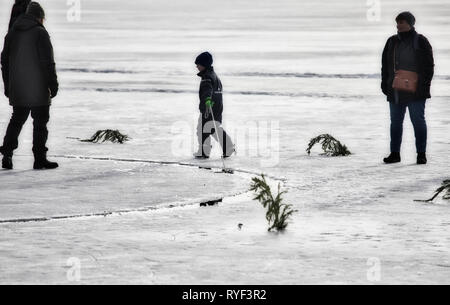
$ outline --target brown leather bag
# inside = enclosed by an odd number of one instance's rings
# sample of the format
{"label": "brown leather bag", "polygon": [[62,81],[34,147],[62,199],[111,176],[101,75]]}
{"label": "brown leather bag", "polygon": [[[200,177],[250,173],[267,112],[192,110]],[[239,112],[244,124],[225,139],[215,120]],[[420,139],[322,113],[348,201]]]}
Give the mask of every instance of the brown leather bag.
{"label": "brown leather bag", "polygon": [[403,91],[412,93],[416,93],[417,89],[418,79],[418,73],[410,71],[402,70],[399,70],[395,71],[395,77],[393,83],[393,88],[399,91]]}
{"label": "brown leather bag", "polygon": [[418,73],[410,71],[404,70],[396,70],[396,48],[397,46],[395,44],[394,51],[394,69],[395,75],[392,87],[396,90],[401,91],[409,92],[412,93],[416,93],[417,89],[418,81]]}

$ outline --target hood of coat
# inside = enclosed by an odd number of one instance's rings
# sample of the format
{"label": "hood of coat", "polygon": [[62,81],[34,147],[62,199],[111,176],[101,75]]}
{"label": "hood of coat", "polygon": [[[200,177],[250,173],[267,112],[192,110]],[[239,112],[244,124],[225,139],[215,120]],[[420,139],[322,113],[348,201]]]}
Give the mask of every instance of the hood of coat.
{"label": "hood of coat", "polygon": [[27,31],[35,27],[43,27],[43,26],[34,16],[27,14],[23,14],[25,15],[20,16],[15,22],[12,28],[13,31]]}
{"label": "hood of coat", "polygon": [[25,13],[28,6],[31,1],[32,0],[16,0],[14,6],[13,4],[12,12],[12,16],[10,17],[16,18]]}

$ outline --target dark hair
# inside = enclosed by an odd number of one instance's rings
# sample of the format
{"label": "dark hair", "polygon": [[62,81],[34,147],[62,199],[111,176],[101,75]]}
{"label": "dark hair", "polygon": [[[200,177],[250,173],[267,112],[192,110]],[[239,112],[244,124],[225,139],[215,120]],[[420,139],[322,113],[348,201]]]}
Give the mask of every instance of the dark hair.
{"label": "dark hair", "polygon": [[410,25],[413,27],[415,26],[416,20],[414,16],[411,12],[407,11],[401,13],[396,17],[396,21],[397,23],[401,20],[405,21]]}
{"label": "dark hair", "polygon": [[12,26],[18,17],[26,12],[28,6],[31,1],[32,0],[15,0],[15,2],[12,8],[10,21],[9,24],[8,29],[11,29]]}
{"label": "dark hair", "polygon": [[37,2],[32,1],[28,6],[26,12],[26,14],[31,15],[36,18],[39,19],[44,19],[45,17],[45,13],[41,5]]}

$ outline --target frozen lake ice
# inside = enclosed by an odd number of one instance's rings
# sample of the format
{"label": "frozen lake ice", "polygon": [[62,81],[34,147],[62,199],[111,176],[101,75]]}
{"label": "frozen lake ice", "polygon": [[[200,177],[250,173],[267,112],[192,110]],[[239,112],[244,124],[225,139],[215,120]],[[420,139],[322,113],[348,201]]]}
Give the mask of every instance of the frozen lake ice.
{"label": "frozen lake ice", "polygon": [[[61,89],[53,104],[49,144],[51,155],[186,162],[206,166],[221,167],[218,149],[209,162],[192,161],[197,117],[198,82],[193,61],[198,52],[209,50],[215,55],[215,67],[225,86],[225,123],[233,136],[260,122],[277,123],[280,140],[270,148],[272,162],[264,162],[267,156],[254,156],[252,141],[238,141],[238,155],[228,161],[228,166],[285,179],[286,200],[299,210],[285,234],[267,234],[263,208],[248,196],[227,200],[215,207],[201,208],[195,205],[169,209],[143,211],[105,217],[86,217],[38,222],[0,224],[0,283],[69,283],[67,261],[74,257],[81,261],[82,283],[216,284],[393,283],[448,283],[450,276],[449,203],[440,199],[434,204],[414,203],[414,199],[427,199],[445,178],[449,178],[450,64],[449,20],[450,4],[446,1],[382,1],[380,22],[368,22],[366,1],[209,1],[206,7],[203,1],[125,1],[111,0],[82,1],[82,21],[71,23],[66,20],[66,1],[49,0],[44,2],[48,20],[47,26],[54,44]],[[72,159],[53,157],[62,166],[57,171],[43,173],[31,171],[31,125],[29,121],[24,128],[15,160],[17,171],[0,173],[0,220],[100,213],[203,200],[241,192],[251,183],[238,175],[229,176],[196,169],[128,162]],[[418,19],[417,30],[428,37],[435,50],[436,75],[427,109],[430,163],[425,167],[415,166],[414,138],[410,122],[406,119],[403,149],[404,163],[385,167],[380,161],[388,151],[388,106],[379,88],[381,53],[387,38],[395,33],[394,20],[397,12],[410,9]],[[309,157],[305,151],[309,139],[321,133],[331,133],[347,145],[354,154],[346,158],[324,158],[316,151]],[[68,137],[90,137],[97,129],[117,128],[133,138],[124,145],[81,143]],[[4,133],[11,110],[4,96],[0,105],[0,130]],[[5,34],[10,1],[1,0],[0,21]],[[367,275],[374,260],[380,262],[381,277],[374,281]]]}

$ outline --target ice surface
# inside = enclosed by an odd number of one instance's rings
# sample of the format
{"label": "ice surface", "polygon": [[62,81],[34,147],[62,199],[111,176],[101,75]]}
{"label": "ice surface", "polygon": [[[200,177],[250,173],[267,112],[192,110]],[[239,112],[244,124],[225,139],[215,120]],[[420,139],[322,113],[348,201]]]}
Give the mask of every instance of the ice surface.
{"label": "ice surface", "polygon": [[[414,203],[414,199],[428,199],[449,173],[450,74],[449,1],[382,1],[381,22],[370,23],[366,18],[366,1],[209,1],[206,7],[203,1],[82,1],[82,20],[78,23],[67,23],[65,1],[45,1],[49,28],[55,48],[61,91],[52,108],[49,145],[51,155],[83,156],[187,162],[207,166],[221,166],[216,145],[212,159],[204,163],[191,160],[197,116],[197,78],[193,61],[198,52],[209,50],[216,56],[216,68],[225,86],[225,123],[233,137],[253,123],[276,121],[279,125],[279,144],[272,147],[280,160],[269,166],[251,152],[255,149],[243,140],[238,142],[238,155],[227,161],[227,166],[286,179],[287,201],[299,210],[285,234],[267,234],[263,208],[248,196],[226,200],[217,207],[201,208],[196,206],[107,216],[25,223],[0,224],[0,283],[67,283],[67,260],[73,256],[81,260],[82,283],[214,283],[249,283],[287,284],[310,283],[370,283],[368,262],[373,257],[381,261],[381,283],[448,283],[450,278],[448,201],[439,200],[434,204]],[[241,191],[250,184],[239,176],[218,175],[195,169],[137,163],[56,158],[62,168],[44,173],[31,171],[31,125],[29,121],[23,131],[14,172],[0,172],[0,219],[43,217],[143,207],[183,200],[198,200]],[[414,137],[408,116],[405,121],[403,164],[383,166],[380,159],[388,152],[388,106],[379,89],[380,56],[387,38],[395,32],[393,21],[397,13],[406,9],[413,11],[418,19],[417,30],[428,37],[435,50],[437,76],[432,88],[433,98],[427,105],[430,164],[423,167],[415,166]],[[330,133],[347,145],[354,155],[344,158],[319,157],[317,150],[309,157],[305,151],[309,138],[325,132]],[[116,128],[132,137],[132,141],[122,145],[81,143],[66,137],[90,137],[97,129]],[[5,130],[11,111],[4,97],[0,107],[0,130]],[[5,29],[10,10],[1,9],[0,18]],[[187,144],[179,145],[182,138],[188,138]],[[2,9],[10,5],[1,0]]]}
{"label": "ice surface", "polygon": [[[69,217],[96,214],[141,210],[198,203],[215,199],[219,199],[247,189],[241,185],[247,181],[230,175],[215,174],[211,171],[176,166],[110,161],[103,161],[71,159],[63,161],[63,168],[50,172],[35,171],[21,168],[20,162],[18,170],[2,173],[0,180],[3,189],[0,210],[0,222],[15,220],[23,221],[36,218]],[[20,157],[16,161],[27,163],[26,158]]]}

